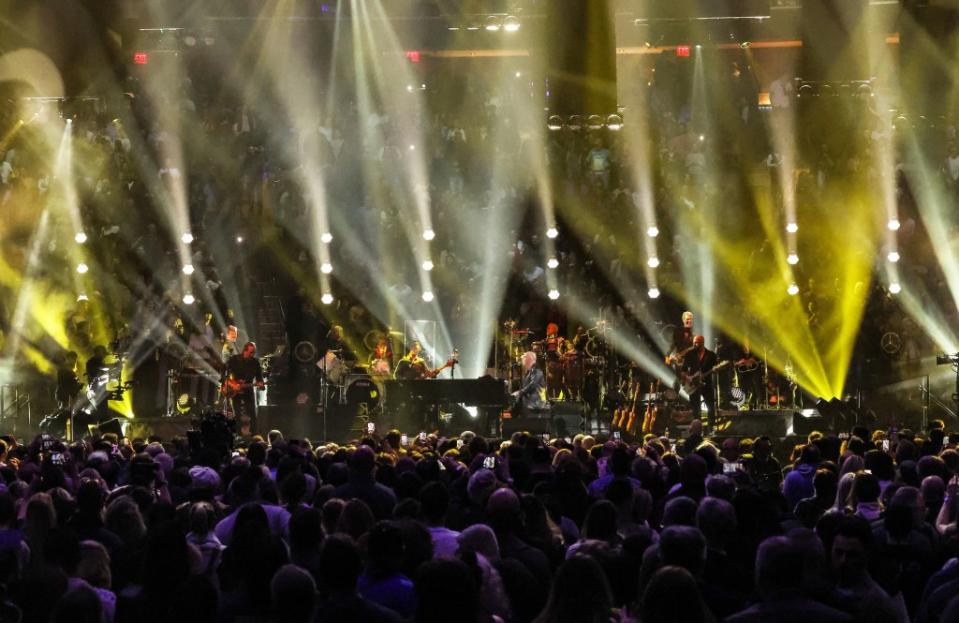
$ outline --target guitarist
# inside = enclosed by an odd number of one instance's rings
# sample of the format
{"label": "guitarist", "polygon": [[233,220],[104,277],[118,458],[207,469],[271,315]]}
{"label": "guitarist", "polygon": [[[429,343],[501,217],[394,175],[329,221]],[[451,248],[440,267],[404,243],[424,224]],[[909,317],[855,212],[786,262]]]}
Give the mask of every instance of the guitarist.
{"label": "guitarist", "polygon": [[682,327],[674,330],[672,340],[665,363],[676,370],[681,367],[683,357],[693,346],[694,339],[695,335],[693,325],[694,317],[692,311],[685,311],[682,315]]}
{"label": "guitarist", "polygon": [[256,345],[252,342],[247,342],[240,354],[232,356],[227,360],[224,381],[224,392],[228,399],[233,416],[239,423],[241,432],[245,430],[252,436],[256,428],[256,405],[255,388],[261,388],[265,386],[261,365],[259,359],[255,357]]}
{"label": "guitarist", "polygon": [[689,399],[694,419],[698,419],[701,412],[701,403],[705,401],[709,423],[715,423],[715,395],[711,371],[717,363],[717,357],[715,353],[705,348],[705,338],[701,335],[696,335],[693,340],[693,350],[684,357],[681,374],[684,382],[699,373],[699,381],[698,388],[690,394]]}

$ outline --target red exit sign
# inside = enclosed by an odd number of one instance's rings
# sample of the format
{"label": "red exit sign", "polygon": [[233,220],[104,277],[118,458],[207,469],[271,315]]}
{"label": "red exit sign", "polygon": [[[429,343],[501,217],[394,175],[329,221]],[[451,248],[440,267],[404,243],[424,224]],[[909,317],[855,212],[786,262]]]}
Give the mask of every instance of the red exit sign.
{"label": "red exit sign", "polygon": [[687,58],[691,56],[691,50],[690,46],[676,46],[676,55],[679,57]]}
{"label": "red exit sign", "polygon": [[133,56],[133,60],[134,64],[143,65],[147,65],[149,60],[147,52],[136,52]]}

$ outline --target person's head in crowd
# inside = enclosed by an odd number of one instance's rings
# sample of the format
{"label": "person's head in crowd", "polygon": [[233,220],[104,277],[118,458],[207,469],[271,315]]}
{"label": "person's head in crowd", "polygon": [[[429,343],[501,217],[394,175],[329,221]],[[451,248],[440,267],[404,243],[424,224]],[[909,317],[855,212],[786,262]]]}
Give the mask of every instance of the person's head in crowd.
{"label": "person's head in crowd", "polygon": [[675,565],[685,568],[698,577],[702,571],[706,558],[707,545],[705,538],[698,528],[682,525],[665,527],[660,536],[658,553],[660,565]]}
{"label": "person's head in crowd", "polygon": [[848,473],[842,474],[839,480],[837,488],[835,501],[833,506],[833,510],[839,512],[843,512],[849,507],[851,500],[851,492],[856,475],[853,471]]}
{"label": "person's head in crowd", "polygon": [[189,507],[189,523],[190,533],[198,538],[204,538],[208,537],[215,527],[217,519],[215,510],[212,504],[208,502],[196,502]]}
{"label": "person's head in crowd", "polygon": [[696,580],[688,570],[682,567],[669,565],[658,569],[651,577],[642,594],[639,609],[639,620],[645,623],[699,623],[711,620],[709,611],[703,600]]}
{"label": "person's head in crowd", "polygon": [[666,504],[664,508],[662,521],[663,527],[676,526],[676,525],[695,526],[696,520],[697,504],[692,498],[681,496],[669,500]]}
{"label": "person's head in crowd", "polygon": [[336,532],[339,521],[347,502],[339,498],[331,498],[324,503],[322,507],[322,524],[325,535],[330,535]]}
{"label": "person's head in crowd", "polygon": [[777,536],[766,539],[759,546],[755,562],[755,580],[758,593],[764,601],[778,600],[801,594],[803,586],[803,575],[802,571],[804,563],[803,551],[797,544],[786,537]]}
{"label": "person's head in crowd", "polygon": [[107,508],[105,522],[108,529],[119,537],[125,544],[132,545],[138,543],[146,534],[146,527],[139,506],[130,496],[120,496],[109,503]]}
{"label": "person's head in crowd", "polygon": [[459,551],[464,552],[471,552],[480,554],[490,561],[494,562],[500,559],[500,554],[499,545],[494,531],[488,526],[481,523],[477,523],[468,527],[457,536],[457,541],[459,545]]}
{"label": "person's head in crowd", "polygon": [[375,522],[375,518],[371,509],[366,503],[359,499],[353,499],[348,501],[342,510],[337,522],[336,532],[345,534],[356,540],[367,533],[373,526]]}
{"label": "person's head in crowd", "polygon": [[270,584],[272,611],[272,620],[276,623],[306,623],[312,621],[315,602],[316,588],[313,578],[308,572],[295,565],[287,564],[279,569],[274,575]]}
{"label": "person's head in crowd", "polygon": [[752,455],[757,459],[763,460],[769,457],[772,451],[772,444],[771,439],[767,436],[762,436],[757,438],[752,445]]}
{"label": "person's head in crowd", "polygon": [[415,582],[417,605],[414,619],[415,623],[444,623],[450,619],[450,615],[455,612],[457,621],[476,622],[479,600],[479,585],[477,576],[465,563],[459,560],[440,559],[423,563],[418,570]]}
{"label": "person's head in crowd", "polygon": [[271,447],[275,445],[278,441],[283,441],[284,437],[281,431],[274,429],[269,431],[267,435],[267,441]]}
{"label": "person's head in crowd", "polygon": [[711,497],[723,499],[730,501],[732,500],[736,490],[736,483],[728,476],[724,474],[713,474],[708,477],[706,481],[706,494]]}
{"label": "person's head in crowd", "polygon": [[706,497],[701,501],[696,513],[696,525],[702,533],[710,549],[725,550],[726,545],[736,532],[737,524],[735,509],[730,502],[719,498]]}
{"label": "person's head in crowd", "polygon": [[467,494],[471,503],[477,506],[486,506],[487,501],[498,485],[495,473],[489,469],[483,468],[474,473],[469,479],[467,486]]}
{"label": "person's head in crowd", "polygon": [[104,623],[103,605],[100,598],[94,590],[88,586],[78,585],[67,592],[57,600],[50,619],[50,623]]}
{"label": "person's head in crowd", "polygon": [[895,479],[895,467],[893,459],[891,455],[880,450],[873,449],[866,452],[864,459],[864,468],[876,476],[880,482],[890,482]]}
{"label": "person's head in crowd", "polygon": [[857,517],[844,517],[837,524],[831,541],[830,554],[831,566],[837,581],[840,587],[854,587],[862,584],[868,580],[869,576],[868,568],[873,542],[873,535],[869,523],[864,519]]}
{"label": "person's head in crowd", "polygon": [[325,539],[320,555],[320,591],[327,594],[345,593],[350,594],[356,591],[357,582],[362,570],[362,558],[359,548],[348,535],[335,534]]}
{"label": "person's head in crowd", "polygon": [[351,474],[360,477],[372,477],[376,463],[376,458],[372,449],[366,446],[361,446],[352,454],[348,462],[349,469]]}
{"label": "person's head in crowd", "polygon": [[320,510],[313,508],[302,508],[291,514],[288,527],[290,549],[297,552],[315,551],[319,549],[324,537],[322,525],[322,514]]}
{"label": "person's head in crowd", "polygon": [[515,492],[510,489],[503,488],[495,490],[489,497],[486,508],[488,523],[499,535],[519,531],[521,522],[521,508],[519,499]]}
{"label": "person's head in crowd", "polygon": [[608,621],[612,613],[612,592],[605,573],[599,563],[593,557],[575,554],[561,564],[553,580],[549,596],[543,610],[534,623],[570,623],[584,621]]}
{"label": "person's head in crowd", "polygon": [[599,500],[590,506],[583,525],[583,538],[609,542],[617,541],[617,530],[618,520],[616,507],[608,500]]}
{"label": "person's head in crowd", "polygon": [[391,521],[379,521],[368,533],[366,539],[366,548],[369,574],[375,577],[383,577],[391,575],[400,571],[403,564],[404,550],[403,535],[398,525]]}
{"label": "person's head in crowd", "polygon": [[850,495],[851,502],[854,508],[862,504],[868,504],[877,503],[880,496],[881,490],[879,481],[874,474],[863,471],[857,473],[854,478]]}
{"label": "person's head in crowd", "polygon": [[101,542],[90,540],[80,542],[80,556],[76,571],[76,575],[94,587],[109,590],[112,585],[111,560],[106,548]]}

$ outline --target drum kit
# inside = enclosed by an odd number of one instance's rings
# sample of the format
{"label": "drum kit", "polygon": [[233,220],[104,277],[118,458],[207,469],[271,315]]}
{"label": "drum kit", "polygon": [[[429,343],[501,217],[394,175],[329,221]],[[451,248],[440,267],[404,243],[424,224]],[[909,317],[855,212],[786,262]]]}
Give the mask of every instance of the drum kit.
{"label": "drum kit", "polygon": [[522,355],[528,351],[537,354],[537,366],[545,372],[548,398],[554,400],[584,401],[598,407],[602,392],[601,388],[606,386],[611,352],[606,336],[609,324],[601,321],[573,341],[557,336],[548,336],[540,340],[534,340],[535,332],[527,328],[518,327],[515,321],[510,320],[503,324],[507,358],[504,364],[500,364],[513,392],[517,388],[523,376]]}
{"label": "drum kit", "polygon": [[366,405],[366,410],[372,410],[378,407],[384,390],[384,381],[390,378],[389,365],[385,360],[375,358],[369,367],[360,365],[343,357],[343,352],[339,350],[330,350],[315,362],[320,374],[321,397],[325,405],[332,402],[357,408],[361,405]]}

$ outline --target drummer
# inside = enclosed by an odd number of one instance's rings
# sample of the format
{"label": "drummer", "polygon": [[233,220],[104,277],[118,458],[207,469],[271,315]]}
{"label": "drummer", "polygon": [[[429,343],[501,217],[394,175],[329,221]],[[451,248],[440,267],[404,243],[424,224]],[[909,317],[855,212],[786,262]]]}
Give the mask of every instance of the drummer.
{"label": "drummer", "polygon": [[578,325],[574,335],[569,342],[571,351],[578,353],[585,353],[586,347],[589,337],[584,325]]}
{"label": "drummer", "polygon": [[321,359],[331,352],[341,361],[352,362],[357,359],[345,341],[344,336],[343,327],[338,325],[333,325],[330,329],[325,338],[322,351],[320,354]]}
{"label": "drummer", "polygon": [[370,360],[369,371],[372,376],[379,377],[389,378],[392,370],[393,353],[388,339],[382,336],[378,341]]}

